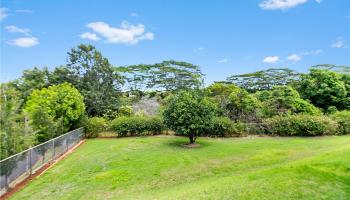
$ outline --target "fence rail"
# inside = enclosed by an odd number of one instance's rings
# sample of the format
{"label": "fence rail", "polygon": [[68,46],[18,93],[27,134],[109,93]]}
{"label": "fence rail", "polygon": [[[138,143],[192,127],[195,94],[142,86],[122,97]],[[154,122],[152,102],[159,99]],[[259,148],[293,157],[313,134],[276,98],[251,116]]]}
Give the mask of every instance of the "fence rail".
{"label": "fence rail", "polygon": [[77,129],[38,145],[0,161],[0,196],[6,193],[9,188],[15,187],[18,183],[22,181],[43,167],[43,166],[57,158],[69,150],[81,141],[83,137],[84,128]]}

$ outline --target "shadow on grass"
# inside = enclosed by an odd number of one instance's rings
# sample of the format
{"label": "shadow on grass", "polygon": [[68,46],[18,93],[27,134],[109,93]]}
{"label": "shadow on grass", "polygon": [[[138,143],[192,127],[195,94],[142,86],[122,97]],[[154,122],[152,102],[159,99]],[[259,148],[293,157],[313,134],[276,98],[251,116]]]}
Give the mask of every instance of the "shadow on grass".
{"label": "shadow on grass", "polygon": [[211,145],[209,142],[201,140],[201,138],[197,138],[196,142],[194,142],[200,145],[198,147],[188,148],[190,147],[185,147],[184,145],[189,143],[189,139],[186,137],[174,137],[174,139],[172,139],[163,143],[166,146],[173,148],[188,150],[202,149],[203,148],[207,147]]}

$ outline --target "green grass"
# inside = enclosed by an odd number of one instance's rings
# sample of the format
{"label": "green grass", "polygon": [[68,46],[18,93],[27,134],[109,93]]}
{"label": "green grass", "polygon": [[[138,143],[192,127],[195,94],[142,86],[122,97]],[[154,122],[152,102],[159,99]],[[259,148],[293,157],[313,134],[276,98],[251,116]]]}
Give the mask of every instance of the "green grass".
{"label": "green grass", "polygon": [[199,138],[200,147],[193,149],[182,148],[181,144],[187,142],[187,138],[161,136],[159,137],[147,137],[112,139],[99,139],[89,140],[68,157],[49,170],[13,196],[12,199],[31,199],[35,200],[54,199],[197,199],[341,199],[350,199],[350,136],[342,136],[307,138],[233,138],[221,139]]}

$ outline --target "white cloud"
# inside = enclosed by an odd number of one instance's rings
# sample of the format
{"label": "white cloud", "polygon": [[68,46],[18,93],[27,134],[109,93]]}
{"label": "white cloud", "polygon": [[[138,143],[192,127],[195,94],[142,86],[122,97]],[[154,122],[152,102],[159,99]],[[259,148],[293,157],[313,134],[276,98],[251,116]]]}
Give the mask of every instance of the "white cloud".
{"label": "white cloud", "polygon": [[0,7],[0,21],[1,21],[8,16],[7,11],[9,9]]}
{"label": "white cloud", "polygon": [[226,58],[219,60],[216,62],[221,63],[227,63],[229,60]]}
{"label": "white cloud", "polygon": [[39,42],[38,38],[34,37],[21,37],[23,38],[18,38],[10,41],[8,42],[9,44],[17,46],[26,48],[34,46],[39,44]]}
{"label": "white cloud", "polygon": [[276,63],[279,59],[279,57],[277,56],[267,56],[269,57],[265,57],[263,60],[263,62],[268,63]]}
{"label": "white cloud", "polygon": [[18,13],[33,13],[33,11],[28,9],[19,9],[15,11]]}
{"label": "white cloud", "polygon": [[281,9],[279,10],[284,10],[295,7],[299,5],[307,2],[307,0],[265,0],[259,4],[260,8],[267,10],[276,10]]}
{"label": "white cloud", "polygon": [[125,21],[122,23],[120,27],[111,27],[110,25],[103,22],[93,22],[86,25],[87,27],[91,29],[105,39],[106,42],[113,43],[135,44],[142,40],[153,40],[154,38],[154,34],[150,32],[145,32],[145,27],[143,24],[133,25]]}
{"label": "white cloud", "polygon": [[21,33],[27,36],[30,36],[30,29],[26,28],[22,29],[23,28],[19,28],[15,26],[11,25],[12,26],[5,26],[5,29],[9,32],[17,33]]}
{"label": "white cloud", "polygon": [[135,17],[140,16],[136,13],[134,12],[129,14],[131,15],[129,16]]}
{"label": "white cloud", "polygon": [[82,39],[86,39],[96,41],[100,40],[100,39],[96,34],[88,32],[86,32],[84,33],[80,35],[79,35]]}
{"label": "white cloud", "polygon": [[289,60],[295,62],[297,62],[301,60],[302,59],[299,55],[295,54],[293,54],[289,56],[288,55],[287,60]]}
{"label": "white cloud", "polygon": [[323,1],[321,0],[314,0],[318,3],[321,3]]}
{"label": "white cloud", "polygon": [[335,41],[337,42],[335,42],[330,46],[333,48],[347,48],[347,47],[344,40],[340,37]]}

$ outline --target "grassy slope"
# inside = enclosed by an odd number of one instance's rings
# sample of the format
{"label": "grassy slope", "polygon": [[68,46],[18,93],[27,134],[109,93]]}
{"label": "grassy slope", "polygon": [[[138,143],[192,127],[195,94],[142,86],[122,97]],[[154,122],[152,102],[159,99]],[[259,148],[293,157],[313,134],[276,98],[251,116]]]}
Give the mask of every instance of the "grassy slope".
{"label": "grassy slope", "polygon": [[350,199],[350,135],[338,137],[306,138],[243,138],[221,139],[198,138],[201,147],[194,149],[186,149],[179,145],[187,141],[187,138],[171,137],[156,137],[89,140],[75,152],[12,197],[14,199],[130,199],[275,199]]}

